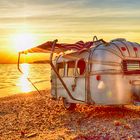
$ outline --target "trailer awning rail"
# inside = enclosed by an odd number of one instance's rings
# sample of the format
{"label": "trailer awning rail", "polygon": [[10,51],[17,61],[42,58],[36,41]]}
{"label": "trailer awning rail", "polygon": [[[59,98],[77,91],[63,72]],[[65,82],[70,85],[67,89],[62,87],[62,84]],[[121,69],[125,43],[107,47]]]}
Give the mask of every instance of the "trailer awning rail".
{"label": "trailer awning rail", "polygon": [[[75,43],[71,44],[69,43],[56,43],[55,46],[55,51],[54,49],[53,53],[57,53],[57,54],[62,52],[71,51],[69,50],[76,51],[80,51],[86,48],[87,49],[91,47],[91,46],[95,46],[103,43],[107,43],[102,39],[98,40],[98,39],[94,37],[94,39],[95,40],[86,42],[80,41],[79,41]],[[52,48],[54,41],[48,41],[44,43],[35,47],[19,52],[22,53],[26,53],[24,54],[29,53],[50,53],[52,52]],[[56,41],[58,42],[58,40]]]}

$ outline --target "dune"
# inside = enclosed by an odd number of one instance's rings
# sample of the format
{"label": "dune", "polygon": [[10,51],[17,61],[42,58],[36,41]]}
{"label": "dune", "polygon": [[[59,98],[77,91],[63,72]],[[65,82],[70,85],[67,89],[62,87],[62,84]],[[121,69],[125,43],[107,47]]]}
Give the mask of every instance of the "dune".
{"label": "dune", "polygon": [[70,111],[72,112],[67,111],[63,108],[62,101],[56,101],[52,100],[50,94],[50,90],[42,90],[40,95],[38,92],[32,92],[25,94],[19,94],[11,96],[0,98],[0,140],[21,140],[19,139],[26,140],[65,140],[81,140],[108,139],[140,139],[140,107],[127,106],[123,107],[100,106],[78,105],[75,111]]}

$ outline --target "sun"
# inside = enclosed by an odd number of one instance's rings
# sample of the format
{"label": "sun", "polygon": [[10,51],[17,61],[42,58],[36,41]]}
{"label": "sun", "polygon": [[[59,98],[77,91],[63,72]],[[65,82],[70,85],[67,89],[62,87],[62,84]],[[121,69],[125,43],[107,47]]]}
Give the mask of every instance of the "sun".
{"label": "sun", "polygon": [[12,35],[12,37],[11,37],[13,44],[12,42],[13,45],[13,47],[17,53],[18,52],[34,47],[36,42],[36,38],[34,34],[25,32],[24,33],[20,33]]}

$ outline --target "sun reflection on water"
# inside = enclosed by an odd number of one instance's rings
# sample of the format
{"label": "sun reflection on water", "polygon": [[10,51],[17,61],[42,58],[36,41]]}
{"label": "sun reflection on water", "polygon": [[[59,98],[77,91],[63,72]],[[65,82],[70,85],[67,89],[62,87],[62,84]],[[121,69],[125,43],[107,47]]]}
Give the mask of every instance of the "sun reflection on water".
{"label": "sun reflection on water", "polygon": [[26,64],[21,64],[21,69],[23,73],[18,82],[19,82],[18,85],[19,87],[20,85],[21,92],[22,92],[26,93],[31,91],[31,85],[29,81],[28,82],[27,78],[29,74],[30,69],[30,65],[25,63]]}

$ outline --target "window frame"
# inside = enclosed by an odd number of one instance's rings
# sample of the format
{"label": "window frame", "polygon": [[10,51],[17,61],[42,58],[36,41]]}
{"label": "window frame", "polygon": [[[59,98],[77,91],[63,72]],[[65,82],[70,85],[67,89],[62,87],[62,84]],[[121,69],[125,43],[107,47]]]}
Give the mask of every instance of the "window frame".
{"label": "window frame", "polygon": [[[83,58],[81,58],[77,60],[76,65],[76,73],[78,76],[82,76],[85,75],[85,74],[87,70],[87,64],[85,59]],[[85,63],[85,68],[83,73],[81,75],[78,71],[78,62],[81,61],[82,59]]]}
{"label": "window frame", "polygon": [[[66,65],[67,65],[67,71],[66,76],[69,77],[75,77],[75,71],[76,65],[76,61],[72,60],[70,61],[68,61]],[[74,67],[72,67],[73,71],[73,75],[69,75],[69,63],[72,63],[70,62],[74,62]],[[71,68],[71,67],[70,66],[70,68]]]}
{"label": "window frame", "polygon": [[[62,77],[66,76],[65,75],[65,69],[66,65],[65,62],[60,62],[56,64],[58,74]],[[63,67],[62,66],[63,72],[63,73],[62,75],[59,71],[59,65],[60,63]],[[61,67],[60,66],[60,68],[61,68]]]}
{"label": "window frame", "polygon": [[139,64],[139,69],[140,67],[140,61],[138,60],[123,60],[122,63],[122,67],[123,73],[127,75],[134,74],[140,74],[140,68],[139,70],[135,69],[137,70],[128,70],[127,64],[129,63],[127,62],[132,62],[130,63],[136,62],[134,63],[138,62]]}

